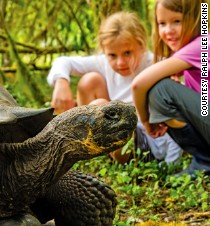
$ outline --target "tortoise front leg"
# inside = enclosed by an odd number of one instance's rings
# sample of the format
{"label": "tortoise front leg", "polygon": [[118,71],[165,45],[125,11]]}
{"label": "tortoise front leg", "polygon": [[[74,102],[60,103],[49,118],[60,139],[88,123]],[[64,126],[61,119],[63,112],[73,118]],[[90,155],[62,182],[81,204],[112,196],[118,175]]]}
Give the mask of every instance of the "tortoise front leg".
{"label": "tortoise front leg", "polygon": [[37,200],[36,204],[32,206],[32,210],[37,216],[39,220],[43,223],[51,219],[55,219],[56,226],[67,226],[71,225],[78,226],[101,226],[111,226],[114,218],[117,204],[115,192],[107,185],[96,178],[92,176],[76,171],[70,170],[67,174],[62,177],[56,184],[51,187],[46,195],[43,199]]}

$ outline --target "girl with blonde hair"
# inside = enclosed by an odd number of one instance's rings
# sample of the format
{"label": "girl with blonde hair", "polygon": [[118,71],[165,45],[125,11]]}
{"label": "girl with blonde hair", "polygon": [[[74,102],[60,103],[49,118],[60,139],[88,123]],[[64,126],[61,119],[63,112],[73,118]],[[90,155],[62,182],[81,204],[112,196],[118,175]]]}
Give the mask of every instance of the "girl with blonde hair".
{"label": "girl with blonde hair", "polygon": [[[133,104],[131,92],[131,84],[136,75],[144,69],[153,63],[153,54],[147,49],[147,33],[135,12],[126,12],[122,11],[113,14],[105,19],[102,23],[98,35],[98,42],[103,54],[82,57],[80,56],[63,56],[55,59],[47,79],[49,84],[54,86],[52,101],[52,106],[58,112],[64,111],[75,106],[74,99],[69,84],[71,75],[81,76],[77,89],[77,105],[94,104],[101,104],[113,100],[118,100]],[[142,151],[151,149],[156,159],[164,160],[168,163],[172,162],[176,163],[180,158],[182,151],[169,135],[167,134],[160,138],[154,139],[146,135],[145,131],[140,121],[137,130],[136,144]],[[121,155],[121,150],[113,152],[112,156],[115,160],[123,164],[127,162],[129,155]]]}
{"label": "girl with blonde hair", "polygon": [[[133,81],[132,86],[133,99],[138,113],[145,128],[148,134],[154,138],[161,137],[167,130],[177,143],[186,151],[192,154],[192,161],[189,167],[177,175],[186,173],[194,177],[196,170],[203,171],[207,174],[210,174],[210,114],[203,116],[201,105],[201,101],[203,93],[202,89],[205,88],[206,108],[208,106],[210,95],[208,90],[210,81],[209,77],[201,77],[201,69],[202,65],[201,52],[204,51],[206,56],[209,55],[209,37],[208,30],[205,36],[206,50],[201,50],[201,19],[201,13],[208,13],[208,3],[204,0],[190,1],[192,0],[157,0],[155,7],[155,35],[154,50],[156,63],[142,71]],[[180,78],[183,74],[185,86],[180,83]],[[209,63],[209,57],[204,59]],[[201,86],[204,80],[206,86]]]}

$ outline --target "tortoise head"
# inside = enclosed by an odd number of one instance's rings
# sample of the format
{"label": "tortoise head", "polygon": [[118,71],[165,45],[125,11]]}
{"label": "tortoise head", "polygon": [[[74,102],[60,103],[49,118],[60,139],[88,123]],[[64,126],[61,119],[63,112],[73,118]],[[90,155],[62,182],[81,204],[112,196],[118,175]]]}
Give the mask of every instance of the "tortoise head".
{"label": "tortoise head", "polygon": [[[67,111],[55,117],[57,123],[52,127],[56,127],[56,130],[54,130],[54,136],[61,137],[62,135],[62,140],[63,146],[67,147],[69,145],[66,143],[72,143],[70,149],[74,149],[76,155],[80,157],[80,159],[87,159],[116,150],[123,147],[128,141],[131,137],[137,123],[137,119],[136,112],[134,107],[128,104],[122,102],[116,101],[112,101],[108,103],[100,106],[96,105],[88,105],[75,108]],[[73,142],[68,142],[71,140]],[[73,153],[70,154],[74,155]]]}
{"label": "tortoise head", "polygon": [[[79,160],[89,159],[118,149],[124,146],[131,137],[134,129],[137,123],[137,118],[134,106],[120,102],[110,102],[101,106],[93,105],[89,105],[73,108],[53,118],[42,131],[35,136],[19,143],[0,143],[0,157],[1,161],[0,168],[0,175],[2,179],[0,189],[0,204],[3,204],[4,212],[0,206],[0,216],[9,216],[17,210],[25,210],[27,203],[32,203],[41,194],[45,194],[46,190],[70,169],[73,164]],[[11,170],[8,171],[8,165]],[[5,191],[4,187],[8,188]],[[8,205],[11,208],[8,210]]]}

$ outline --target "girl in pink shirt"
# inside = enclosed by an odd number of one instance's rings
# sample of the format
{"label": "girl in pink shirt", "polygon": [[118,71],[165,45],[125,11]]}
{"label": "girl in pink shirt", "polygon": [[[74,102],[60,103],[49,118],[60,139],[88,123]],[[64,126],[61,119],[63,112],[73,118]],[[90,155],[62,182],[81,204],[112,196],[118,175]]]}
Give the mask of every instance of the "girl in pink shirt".
{"label": "girl in pink shirt", "polygon": [[[185,85],[199,93],[201,93],[201,42],[201,36],[198,36],[188,44],[179,50],[174,53],[172,57],[174,57],[184,61],[188,63],[193,66],[189,70],[185,70],[180,74],[182,75],[183,73]],[[206,65],[205,60],[209,61],[208,57],[207,59],[203,59],[204,68],[204,71],[207,70],[207,73],[204,73],[205,76],[208,72],[209,76],[204,78],[208,81],[208,88],[210,88],[210,67],[206,67]],[[207,50],[206,50],[202,52],[206,52],[202,55],[205,56],[209,55],[210,49],[209,47]],[[208,92],[208,99],[210,99],[210,92]],[[210,37],[210,34],[209,33],[207,37],[208,41]]]}
{"label": "girl in pink shirt", "polygon": [[[187,173],[194,177],[196,174],[196,170],[203,171],[207,174],[210,174],[210,115],[208,114],[209,96],[208,87],[209,89],[209,76],[201,77],[201,73],[204,69],[207,76],[209,71],[208,67],[202,67],[203,63],[208,65],[209,35],[205,35],[206,44],[205,57],[201,57],[201,13],[206,12],[201,10],[201,6],[207,9],[208,3],[204,0],[199,0],[195,1],[187,0],[183,1],[179,0],[157,0],[155,7],[155,40],[154,44],[155,64],[147,68],[143,71],[133,80],[132,87],[132,92],[135,105],[142,122],[148,134],[154,138],[161,136],[167,131],[184,150],[192,154],[192,162],[189,167],[177,175]],[[184,74],[185,85],[180,83],[180,76]]]}

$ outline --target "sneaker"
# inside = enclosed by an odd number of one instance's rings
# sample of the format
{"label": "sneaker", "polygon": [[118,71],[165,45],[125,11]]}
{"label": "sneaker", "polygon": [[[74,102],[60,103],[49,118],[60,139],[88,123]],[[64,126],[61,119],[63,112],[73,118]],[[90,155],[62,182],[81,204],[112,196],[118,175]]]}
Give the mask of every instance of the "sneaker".
{"label": "sneaker", "polygon": [[191,178],[196,178],[197,176],[196,170],[197,171],[203,172],[206,175],[210,175],[210,164],[208,165],[200,163],[197,162],[195,158],[193,158],[191,164],[187,168],[180,172],[174,175],[177,176],[181,176],[185,174],[187,174],[191,176]]}

